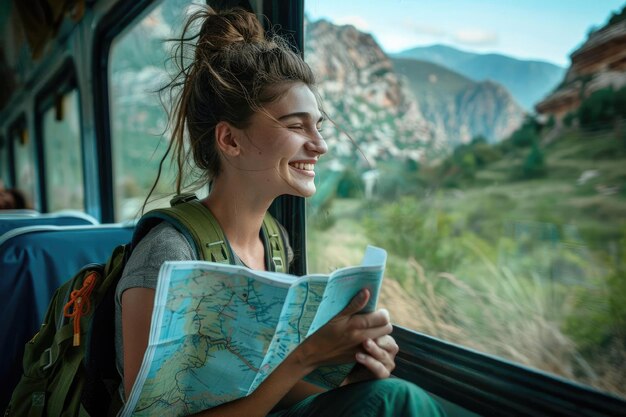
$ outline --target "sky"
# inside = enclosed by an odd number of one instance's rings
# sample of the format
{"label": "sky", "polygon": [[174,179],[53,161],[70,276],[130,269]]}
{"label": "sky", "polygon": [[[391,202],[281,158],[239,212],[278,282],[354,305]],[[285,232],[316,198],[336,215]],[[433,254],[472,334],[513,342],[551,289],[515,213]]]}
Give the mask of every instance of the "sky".
{"label": "sky", "polygon": [[324,18],[338,24],[351,24],[361,30],[371,33],[386,52],[392,53],[413,47],[440,44],[450,45],[459,49],[480,53],[496,52],[517,58],[546,61],[562,66],[569,66],[569,54],[582,44],[591,28],[603,26],[613,11],[618,11],[626,5],[626,0],[377,0],[305,0],[305,13],[313,20]]}

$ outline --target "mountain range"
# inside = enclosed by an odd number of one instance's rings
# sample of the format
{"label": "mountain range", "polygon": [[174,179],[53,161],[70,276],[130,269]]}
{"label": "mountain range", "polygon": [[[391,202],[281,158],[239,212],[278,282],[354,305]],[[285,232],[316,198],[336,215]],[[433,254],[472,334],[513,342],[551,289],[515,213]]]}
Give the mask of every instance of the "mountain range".
{"label": "mountain range", "polygon": [[[370,161],[400,156],[417,159],[427,150],[449,150],[480,135],[492,142],[503,140],[518,128],[524,118],[524,109],[520,107],[505,87],[492,81],[475,81],[443,66],[411,58],[390,58],[372,36],[349,25],[336,25],[326,20],[317,20],[306,24],[305,58],[318,78],[319,91],[326,111],[342,130],[346,131]],[[331,130],[326,135],[335,155],[348,155],[354,149],[342,143],[340,131]]]}
{"label": "mountain range", "polygon": [[534,60],[522,60],[499,54],[480,54],[464,51],[445,45],[433,45],[424,47],[416,47],[391,55],[395,58],[407,58],[434,63],[456,72],[472,80],[479,82],[489,80],[500,84],[506,88],[520,105],[527,111],[532,110],[533,106],[555,88],[562,79],[565,73],[565,68],[546,62]]}
{"label": "mountain range", "polygon": [[491,81],[476,82],[444,67],[428,62],[404,58],[393,58],[394,69],[400,75],[417,101],[424,116],[435,130],[435,137],[442,138],[452,147],[468,142],[476,136],[481,136],[491,142],[508,137],[523,121],[524,111],[516,102],[506,88],[499,84]]}

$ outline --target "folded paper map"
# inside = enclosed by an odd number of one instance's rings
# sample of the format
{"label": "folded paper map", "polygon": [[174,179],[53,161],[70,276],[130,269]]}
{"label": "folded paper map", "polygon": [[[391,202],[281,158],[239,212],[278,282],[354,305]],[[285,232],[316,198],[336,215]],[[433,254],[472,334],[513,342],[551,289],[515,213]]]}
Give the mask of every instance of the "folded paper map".
{"label": "folded paper map", "polygon": [[[161,268],[157,285],[148,346],[140,370],[125,407],[122,416],[180,416],[195,413],[250,394],[298,345],[346,307],[352,298],[363,288],[369,289],[372,298],[362,312],[369,312],[375,309],[384,271],[386,251],[368,245],[361,265],[343,268],[326,275],[316,274],[300,277],[274,272],[254,271],[244,267],[199,261],[166,262]],[[306,380],[327,388],[337,387],[351,370],[353,364],[319,368],[309,375]]]}

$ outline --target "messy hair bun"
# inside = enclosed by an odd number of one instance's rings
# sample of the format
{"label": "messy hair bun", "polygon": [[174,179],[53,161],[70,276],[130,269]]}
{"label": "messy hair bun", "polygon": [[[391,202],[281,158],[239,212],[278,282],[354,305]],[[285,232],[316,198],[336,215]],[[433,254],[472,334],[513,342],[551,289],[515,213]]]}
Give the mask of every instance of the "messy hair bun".
{"label": "messy hair bun", "polygon": [[219,14],[213,14],[207,11],[202,11],[198,13],[205,18],[200,31],[199,36],[198,49],[205,48],[218,50],[238,43],[259,43],[265,41],[264,31],[254,14],[237,9],[232,9]]}
{"label": "messy hair bun", "polygon": [[[313,89],[315,82],[311,69],[285,40],[276,35],[266,35],[262,26],[254,14],[239,8],[220,11],[216,11],[204,6],[192,14],[186,22],[181,38],[177,39],[174,51],[174,59],[178,67],[178,73],[162,91],[169,90],[175,97],[170,119],[173,126],[172,139],[159,169],[159,176],[164,162],[173,148],[173,157],[177,166],[176,192],[180,193],[190,183],[198,188],[219,175],[221,167],[220,156],[215,143],[215,127],[220,121],[225,121],[239,128],[245,128],[252,114],[279,97],[292,82],[301,82]],[[192,172],[194,180],[188,178]],[[158,176],[151,192],[159,180]],[[187,52],[191,47],[193,54]]]}

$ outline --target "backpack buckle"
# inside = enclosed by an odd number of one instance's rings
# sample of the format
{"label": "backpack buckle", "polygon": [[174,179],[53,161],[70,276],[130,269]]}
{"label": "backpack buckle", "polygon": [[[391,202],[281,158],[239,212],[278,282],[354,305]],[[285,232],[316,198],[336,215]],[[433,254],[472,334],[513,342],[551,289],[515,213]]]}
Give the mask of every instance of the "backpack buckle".
{"label": "backpack buckle", "polygon": [[273,269],[277,272],[280,272],[284,273],[285,272],[283,263],[282,258],[278,256],[274,256],[272,259],[275,268]]}
{"label": "backpack buckle", "polygon": [[175,196],[170,200],[170,204],[171,206],[175,206],[179,204],[188,202],[197,199],[195,193],[184,193]]}
{"label": "backpack buckle", "polygon": [[[42,358],[42,370],[46,370],[52,366],[53,364],[51,348],[48,348],[43,351],[44,358]],[[47,359],[46,357],[47,354]]]}
{"label": "backpack buckle", "polygon": [[221,240],[220,241],[208,243],[206,245],[209,249],[211,256],[213,262],[222,263],[229,263],[228,257],[225,251],[225,241]]}

